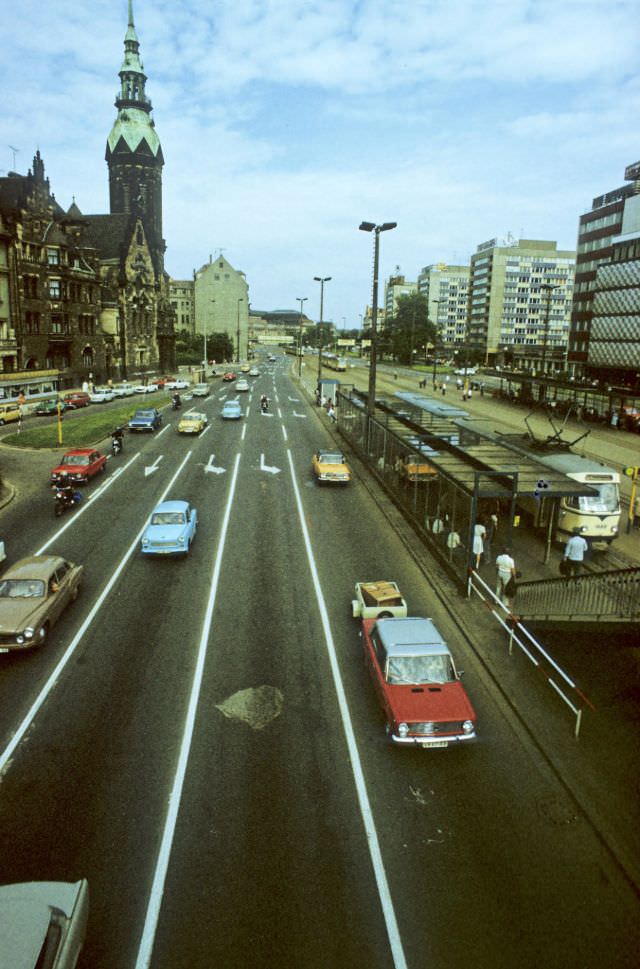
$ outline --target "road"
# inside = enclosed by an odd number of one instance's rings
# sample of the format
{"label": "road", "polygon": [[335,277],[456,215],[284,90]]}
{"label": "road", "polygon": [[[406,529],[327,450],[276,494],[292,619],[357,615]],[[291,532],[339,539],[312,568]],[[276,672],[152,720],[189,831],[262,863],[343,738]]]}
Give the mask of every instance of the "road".
{"label": "road", "polygon": [[[92,914],[80,969],[340,968],[455,969],[470,964],[491,967],[631,967],[636,961],[639,940],[637,897],[510,708],[378,507],[357,479],[346,489],[319,488],[310,476],[310,454],[331,439],[288,375],[289,361],[281,357],[241,398],[249,413],[241,422],[220,421],[221,398],[235,391],[216,383],[212,396],[196,406],[210,414],[210,428],[197,439],[179,437],[171,425],[152,436],[126,438],[124,451],[73,517],[54,522],[46,481],[46,455],[33,456],[44,487],[15,500],[1,512],[11,559],[45,548],[86,564],[84,590],[42,652],[1,658],[0,750],[5,750],[40,693],[42,704],[4,768],[0,796],[2,881],[89,878]],[[358,628],[349,615],[353,583],[366,578],[396,578],[415,614],[432,616],[452,647],[478,715],[480,741],[472,748],[428,752],[391,750],[364,670]],[[191,499],[201,516],[196,542],[186,561],[152,560],[139,554],[139,534],[153,506],[165,496]],[[270,416],[258,413],[261,392],[272,398]],[[49,677],[66,652],[68,659],[49,690]]]}

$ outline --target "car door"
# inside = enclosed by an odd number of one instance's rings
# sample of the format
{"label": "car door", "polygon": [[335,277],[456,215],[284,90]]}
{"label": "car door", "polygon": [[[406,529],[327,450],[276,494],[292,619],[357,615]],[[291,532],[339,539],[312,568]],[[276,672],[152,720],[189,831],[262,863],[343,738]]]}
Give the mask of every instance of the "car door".
{"label": "car door", "polygon": [[69,563],[63,562],[57,567],[52,576],[49,583],[50,587],[52,581],[56,583],[57,587],[57,591],[49,591],[49,614],[52,625],[57,620],[68,604],[72,597],[74,588],[73,577],[73,571]]}

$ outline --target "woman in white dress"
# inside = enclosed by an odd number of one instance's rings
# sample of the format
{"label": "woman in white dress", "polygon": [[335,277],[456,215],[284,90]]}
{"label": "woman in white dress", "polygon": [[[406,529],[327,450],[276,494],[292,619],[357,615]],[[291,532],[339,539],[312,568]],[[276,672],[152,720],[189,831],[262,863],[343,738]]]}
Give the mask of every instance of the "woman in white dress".
{"label": "woman in white dress", "polygon": [[486,529],[483,523],[478,523],[474,525],[473,547],[473,551],[476,561],[476,570],[479,569],[481,557],[484,549],[484,540],[486,536]]}

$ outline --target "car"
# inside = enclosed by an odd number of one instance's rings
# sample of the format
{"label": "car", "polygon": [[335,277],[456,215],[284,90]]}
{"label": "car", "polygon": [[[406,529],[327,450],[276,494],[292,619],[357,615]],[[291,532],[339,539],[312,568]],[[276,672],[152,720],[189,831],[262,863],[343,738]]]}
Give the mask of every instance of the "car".
{"label": "car", "polygon": [[79,391],[77,392],[71,392],[64,394],[63,399],[68,409],[78,409],[89,405],[91,401],[89,394],[87,392]]}
{"label": "car", "polygon": [[116,398],[123,398],[128,397],[133,395],[135,391],[135,387],[133,384],[125,383],[119,384],[113,384],[112,389]]}
{"label": "car", "polygon": [[21,409],[17,402],[15,403],[0,403],[0,426],[12,422],[16,422],[21,420]]}
{"label": "car", "polygon": [[363,619],[362,636],[366,665],[385,716],[387,733],[394,744],[429,748],[441,748],[476,740],[476,713],[462,685],[449,648],[431,618],[402,617],[401,618]]}
{"label": "car", "polygon": [[185,390],[190,388],[191,386],[190,382],[181,378],[177,378],[172,380],[167,381],[164,385],[164,389],[169,390]]}
{"label": "car", "polygon": [[268,362],[276,362],[276,356],[272,354],[270,354],[267,359],[268,359]]}
{"label": "car", "polygon": [[236,383],[236,388],[235,388],[237,392],[245,392],[249,391],[249,382],[245,379],[238,379]]}
{"label": "car", "polygon": [[57,466],[51,471],[51,481],[55,484],[59,484],[64,480],[77,484],[86,484],[91,477],[106,471],[107,457],[93,448],[79,448],[68,451]]}
{"label": "car", "polygon": [[426,461],[418,459],[415,455],[406,455],[403,457],[398,457],[396,461],[396,469],[401,480],[407,482],[429,483],[435,479],[438,475],[437,469],[433,465]]}
{"label": "car", "polygon": [[162,420],[162,415],[157,408],[143,408],[135,411],[128,423],[128,428],[130,432],[145,431],[153,431],[160,427]]}
{"label": "car", "polygon": [[109,402],[115,399],[116,396],[112,388],[108,387],[95,387],[89,394],[91,403],[102,403]]}
{"label": "car", "polygon": [[369,581],[356,583],[355,588],[356,597],[352,602],[352,618],[371,619],[378,619],[396,617],[406,617],[408,613],[407,604],[396,583],[392,581],[381,580],[373,582]]}
{"label": "car", "polygon": [[222,379],[225,382],[230,382],[235,380],[237,375],[233,372],[228,371],[223,374]]}
{"label": "car", "polygon": [[182,500],[168,500],[159,504],[152,513],[141,539],[141,551],[145,554],[172,555],[180,554],[186,556],[196,533],[198,519],[197,510],[189,502]]}
{"label": "car", "polygon": [[229,400],[224,402],[221,413],[222,419],[239,419],[243,417],[240,402],[234,399],[235,400]]}
{"label": "car", "polygon": [[457,376],[471,376],[476,374],[478,368],[472,367],[465,367],[467,368],[462,368],[454,370],[454,374]]}
{"label": "car", "polygon": [[260,372],[256,367],[252,367],[249,372],[249,376],[252,377],[256,377],[260,376]]}
{"label": "car", "polygon": [[319,450],[312,456],[312,469],[316,478],[319,483],[325,482],[347,484],[351,478],[351,474],[344,455],[341,451],[333,450]]}
{"label": "car", "polygon": [[210,391],[209,385],[206,383],[198,383],[193,386],[192,391],[192,395],[198,397],[206,397],[209,395]]}
{"label": "car", "polygon": [[159,390],[159,386],[155,383],[148,383],[144,384],[138,385],[134,387],[134,394],[147,394],[155,392]]}
{"label": "car", "polygon": [[43,645],[47,640],[53,626],[65,608],[78,597],[83,567],[55,555],[35,555],[18,560],[0,577],[0,653],[24,650]]}
{"label": "car", "polygon": [[53,398],[42,401],[37,405],[35,412],[36,416],[57,416],[58,412],[63,413],[69,408],[62,399]]}
{"label": "car", "polygon": [[193,434],[198,434],[208,425],[208,419],[204,413],[191,411],[186,413],[179,422],[177,428],[178,433]]}
{"label": "car", "polygon": [[38,969],[45,966],[55,969],[75,969],[85,940],[89,908],[89,887],[86,878],[73,883],[56,881],[27,882],[0,886],[0,913],[1,965],[13,969]]}
{"label": "car", "polygon": [[250,371],[250,365],[246,363],[245,363],[241,365],[240,370],[243,373],[249,373]]}

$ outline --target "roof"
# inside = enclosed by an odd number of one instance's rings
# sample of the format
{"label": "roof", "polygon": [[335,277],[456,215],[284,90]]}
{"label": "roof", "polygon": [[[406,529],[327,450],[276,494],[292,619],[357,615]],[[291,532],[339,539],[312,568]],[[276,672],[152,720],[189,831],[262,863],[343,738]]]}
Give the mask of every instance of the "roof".
{"label": "roof", "polygon": [[153,511],[154,514],[160,512],[180,512],[184,511],[188,508],[189,504],[186,500],[168,500],[162,502],[155,507]]}
{"label": "roof", "polygon": [[47,579],[52,569],[62,564],[64,560],[58,556],[44,555],[39,556],[32,556],[23,558],[12,565],[5,575],[10,574],[11,578],[42,579]]}
{"label": "roof", "polygon": [[104,259],[120,258],[123,248],[128,242],[129,229],[132,216],[126,213],[87,215],[83,217],[84,226],[83,233],[83,244],[97,250]]}
{"label": "roof", "polygon": [[427,650],[435,653],[448,652],[448,648],[442,636],[431,619],[427,618],[405,617],[407,618],[389,618],[376,622],[376,629],[387,655],[400,655],[404,656],[416,653],[423,655]]}

